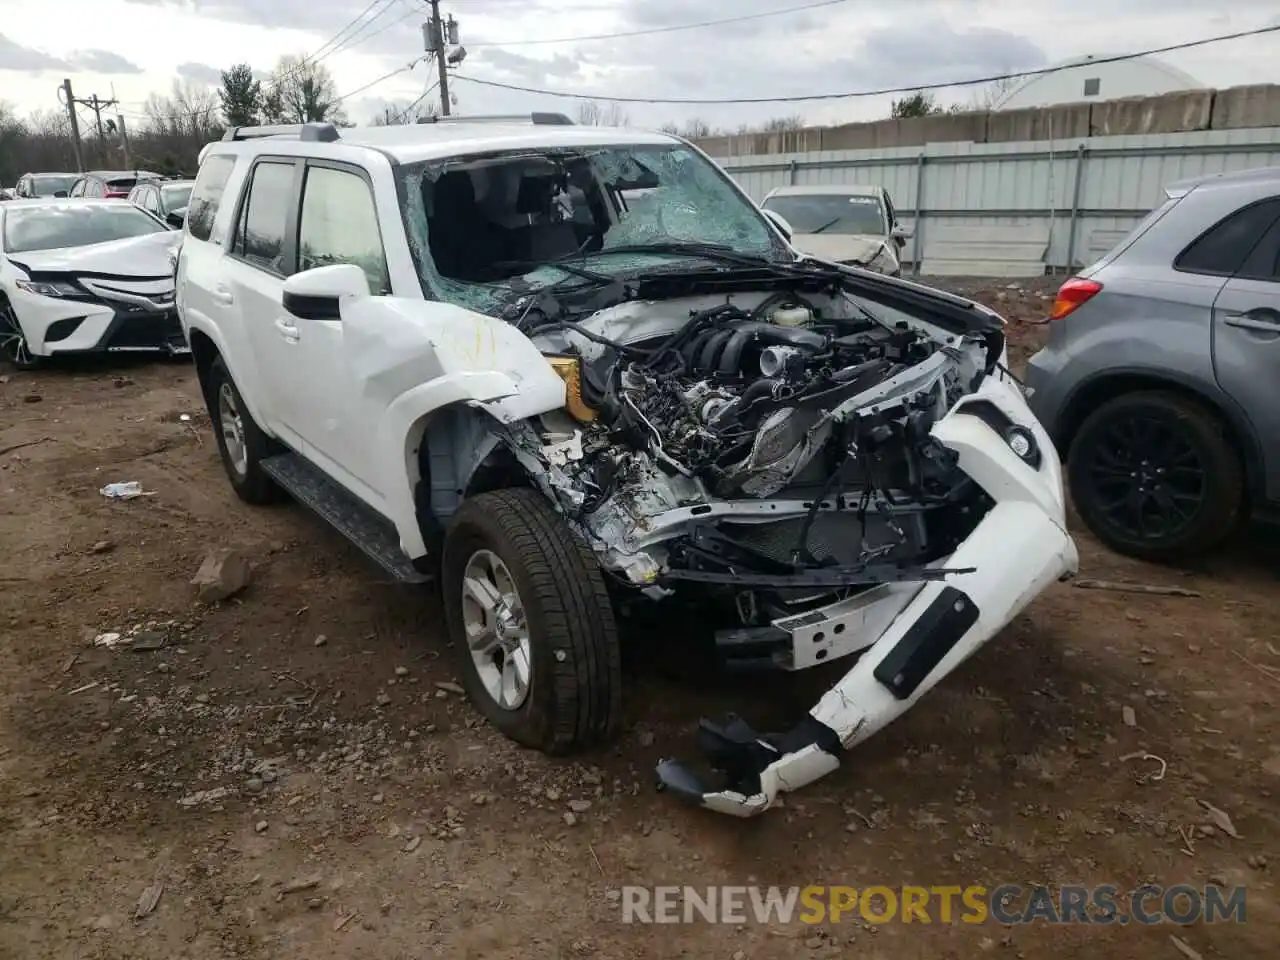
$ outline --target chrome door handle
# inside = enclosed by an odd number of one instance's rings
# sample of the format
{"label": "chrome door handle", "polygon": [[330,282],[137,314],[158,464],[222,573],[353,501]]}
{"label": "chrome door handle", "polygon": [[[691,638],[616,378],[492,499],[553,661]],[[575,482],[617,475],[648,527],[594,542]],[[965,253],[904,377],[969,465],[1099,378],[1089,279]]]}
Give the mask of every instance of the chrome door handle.
{"label": "chrome door handle", "polygon": [[234,296],[231,291],[223,287],[219,286],[214,289],[211,295],[213,300],[217,303],[226,306],[234,304]]}
{"label": "chrome door handle", "polygon": [[296,325],[283,318],[277,318],[274,322],[275,327],[285,340],[291,342],[296,342],[300,339],[299,331]]}

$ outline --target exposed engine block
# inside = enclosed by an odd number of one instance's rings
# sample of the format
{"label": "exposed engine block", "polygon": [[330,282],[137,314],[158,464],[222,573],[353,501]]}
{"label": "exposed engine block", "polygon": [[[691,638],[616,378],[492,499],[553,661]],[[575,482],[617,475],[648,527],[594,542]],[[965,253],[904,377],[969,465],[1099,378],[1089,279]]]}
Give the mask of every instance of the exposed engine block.
{"label": "exposed engine block", "polygon": [[926,339],[910,330],[892,331],[871,323],[849,334],[829,325],[789,326],[730,316],[726,322],[703,324],[682,342],[660,344],[645,358],[620,363],[617,387],[622,423],[631,427],[636,444],[645,447],[669,467],[710,482],[717,494],[767,497],[785,486],[816,454],[829,435],[818,430],[825,412],[929,355],[935,347]]}

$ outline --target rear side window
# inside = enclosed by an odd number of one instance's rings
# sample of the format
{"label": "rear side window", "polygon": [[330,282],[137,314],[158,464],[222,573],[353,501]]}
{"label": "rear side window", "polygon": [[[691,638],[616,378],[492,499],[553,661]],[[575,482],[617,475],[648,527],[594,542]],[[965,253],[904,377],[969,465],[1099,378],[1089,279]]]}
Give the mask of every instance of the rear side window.
{"label": "rear side window", "polygon": [[287,219],[292,195],[296,165],[292,162],[265,161],[259,163],[253,168],[246,201],[243,206],[232,252],[256,266],[281,274],[287,273],[283,259]]}
{"label": "rear side window", "polygon": [[1217,223],[1189,245],[1175,260],[1174,268],[1181,271],[1229,277],[1240,271],[1246,260],[1273,223],[1280,217],[1280,198],[1270,198],[1236,211]]}
{"label": "rear side window", "polygon": [[197,239],[207,241],[210,237],[225,187],[235,163],[235,158],[227,156],[209,156],[201,166],[191,195],[186,222],[188,233]]}
{"label": "rear side window", "polygon": [[1280,218],[1272,226],[1246,259],[1237,276],[1243,279],[1280,283]]}

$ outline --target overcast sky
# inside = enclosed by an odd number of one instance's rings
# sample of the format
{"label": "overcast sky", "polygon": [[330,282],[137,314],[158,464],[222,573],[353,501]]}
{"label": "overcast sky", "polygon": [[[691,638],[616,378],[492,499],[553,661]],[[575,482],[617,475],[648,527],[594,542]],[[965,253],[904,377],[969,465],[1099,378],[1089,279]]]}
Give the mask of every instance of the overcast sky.
{"label": "overcast sky", "polygon": [[[457,112],[505,112],[552,108],[576,114],[575,101],[502,91],[466,82],[465,75],[524,86],[604,95],[689,98],[766,97],[871,89],[961,79],[1042,66],[1075,57],[1129,52],[1277,23],[1275,0],[1237,0],[1228,8],[1195,0],[848,0],[823,8],[713,27],[621,38],[548,43],[532,41],[643,30],[800,6],[803,0],[448,0],[442,8],[457,18],[468,55],[452,85]],[[368,7],[369,0],[55,0],[38,8],[18,0],[0,0],[0,97],[20,114],[58,107],[56,87],[68,76],[78,96],[118,97],[125,119],[140,122],[147,94],[169,90],[175,79],[218,86],[220,71],[239,61],[266,72],[281,54],[311,54]],[[340,93],[348,93],[413,60],[422,50],[423,0],[375,0],[355,43],[321,60],[332,72]],[[792,105],[728,106],[625,105],[629,121],[645,127],[697,117],[722,128],[794,113],[821,123],[881,118],[887,114],[888,98],[865,98]],[[1280,33],[1167,55],[1164,59],[1212,87],[1276,81]],[[348,99],[351,119],[363,123],[387,104],[407,104],[434,80],[435,65],[421,64]],[[946,102],[967,100],[969,90],[943,92]]]}

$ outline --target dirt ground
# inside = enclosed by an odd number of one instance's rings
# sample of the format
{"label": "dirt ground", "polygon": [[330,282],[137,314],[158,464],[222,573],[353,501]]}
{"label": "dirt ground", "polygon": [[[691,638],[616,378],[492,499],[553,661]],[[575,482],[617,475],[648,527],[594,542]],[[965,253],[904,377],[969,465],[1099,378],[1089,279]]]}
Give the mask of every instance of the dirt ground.
{"label": "dirt ground", "polygon": [[[1190,571],[1155,568],[1112,556],[1079,530],[1083,577],[1182,586],[1197,596],[1149,596],[1057,586],[907,716],[857,751],[838,772],[748,823],[691,809],[653,789],[652,767],[661,756],[690,755],[697,718],[736,710],[762,729],[786,729],[831,675],[695,683],[675,678],[635,654],[627,730],[614,748],[571,761],[551,761],[497,737],[459,695],[432,593],[382,582],[375,568],[297,505],[254,510],[235,500],[221,470],[191,369],[183,363],[67,364],[34,374],[0,370],[0,958],[227,958],[759,958],[849,956],[889,960],[991,957],[1184,958],[1171,934],[1204,959],[1272,956],[1280,935],[1280,721],[1279,551],[1257,534]],[[645,926],[620,922],[622,885],[1114,884],[1123,891],[1146,883],[1247,884],[1248,922],[1183,927],[915,924]],[[204,608],[189,582],[206,552],[235,545],[253,562],[252,585],[232,601]],[[962,286],[1015,320],[1043,315],[1054,284],[993,282]],[[99,495],[103,484],[136,479],[153,495],[118,503]],[[1015,323],[1015,368],[1041,331]],[[94,646],[97,635],[144,630],[132,644]],[[149,915],[134,916],[149,890],[161,894]]]}

